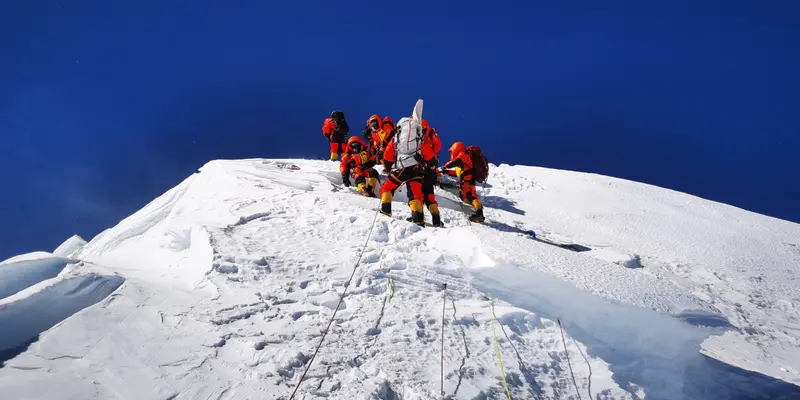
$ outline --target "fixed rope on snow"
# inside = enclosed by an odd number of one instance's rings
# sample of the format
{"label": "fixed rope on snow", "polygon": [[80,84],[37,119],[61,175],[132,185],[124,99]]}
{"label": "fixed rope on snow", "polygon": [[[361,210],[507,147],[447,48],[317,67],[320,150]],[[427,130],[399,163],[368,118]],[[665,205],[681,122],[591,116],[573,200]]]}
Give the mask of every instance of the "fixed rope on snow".
{"label": "fixed rope on snow", "polygon": [[[381,209],[377,209],[365,242],[357,259],[350,276],[341,295],[336,307],[326,327],[314,352],[289,399],[293,400],[297,393],[321,348],[339,309],[348,291],[370,239],[380,210]],[[502,360],[502,356],[495,327],[496,317],[494,310],[492,298],[484,295],[484,299],[488,301],[490,305],[492,330],[498,361],[504,386],[508,400],[512,400]],[[441,350],[440,363],[441,361],[440,394],[444,396],[443,382],[444,378],[444,329],[446,312],[447,290],[447,286],[444,282],[442,286],[443,294],[443,304],[442,327]],[[394,294],[394,285],[391,277],[387,277],[389,290],[387,298],[385,302],[390,303]],[[571,365],[568,352],[567,353],[567,360],[574,385],[577,392],[578,389],[576,381]],[[566,343],[560,319],[557,320],[561,331],[562,340],[566,352]],[[589,398],[591,398],[591,366],[589,365],[590,372],[589,393]],[[462,211],[466,214],[463,203],[459,201]],[[589,363],[582,351],[580,351],[588,365]],[[507,336],[503,328],[503,333]],[[578,392],[579,399],[581,398]]]}
{"label": "fixed rope on snow", "polygon": [[491,322],[492,328],[492,332],[495,344],[496,351],[504,386],[508,399],[512,400],[512,398],[508,386],[506,376],[503,365],[501,353],[498,338],[496,334],[495,323],[496,319],[493,306],[492,299],[487,296],[483,296],[489,302],[492,319]]}
{"label": "fixed rope on snow", "polygon": [[321,337],[319,342],[314,352],[289,399],[293,400],[295,396],[305,378],[313,363],[313,362],[319,351],[340,307],[345,297],[356,272],[371,237],[380,208],[378,208],[375,213],[367,238],[362,248],[358,258],[354,266],[350,277],[347,282],[329,322]]}
{"label": "fixed rope on snow", "polygon": [[591,391],[591,387],[592,371],[591,366],[586,356],[581,349],[573,337],[572,340],[575,345],[578,349],[583,358],[587,364],[589,372],[588,381],[588,387],[587,391],[588,395],[588,399],[592,399]]}
{"label": "fixed rope on snow", "polygon": [[[500,328],[508,342],[517,356],[520,366],[521,372],[525,373],[526,369],[528,372],[529,370],[525,365],[523,361],[522,357],[511,339],[504,328],[502,323],[500,323]],[[541,397],[541,393],[536,393],[536,386],[532,385],[531,389],[535,397]],[[493,309],[493,305],[489,305],[492,307]]]}
{"label": "fixed rope on snow", "polygon": [[[498,361],[504,386],[508,400],[512,400],[512,398],[507,382],[506,374],[505,373],[498,339],[496,334],[496,330],[494,325],[496,319],[493,306],[492,299],[487,296],[483,298],[489,302],[492,319],[491,321],[493,338],[494,338],[495,345]],[[462,211],[466,214],[463,202],[459,201]]]}
{"label": "fixed rope on snow", "polygon": [[573,383],[576,389],[576,393],[578,396],[579,400],[581,400],[580,392],[576,382],[575,376],[572,369],[568,351],[567,350],[566,343],[560,318],[557,319],[558,322],[564,347],[567,360],[569,368]]}
{"label": "fixed rope on snow", "polygon": [[446,307],[447,289],[447,284],[443,282],[443,303],[442,312],[441,347],[441,369],[440,388],[440,392],[443,397],[445,393],[443,388],[444,372],[444,336],[445,314]]}

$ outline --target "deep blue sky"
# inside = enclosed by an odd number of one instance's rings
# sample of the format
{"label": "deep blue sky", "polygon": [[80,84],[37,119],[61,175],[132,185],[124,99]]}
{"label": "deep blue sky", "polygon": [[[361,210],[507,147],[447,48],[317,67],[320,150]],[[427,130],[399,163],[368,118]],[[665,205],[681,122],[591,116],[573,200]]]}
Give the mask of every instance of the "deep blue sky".
{"label": "deep blue sky", "polygon": [[397,118],[409,113],[417,97],[426,99],[425,115],[449,146],[455,139],[482,145],[491,161],[595,172],[659,185],[789,220],[800,221],[800,5],[795,1],[708,1],[546,2],[401,2],[298,2],[232,2],[0,1],[0,131],[2,135],[0,258],[35,250],[51,250],[74,232],[89,239],[173,186],[209,159],[256,157],[324,157],[328,149],[319,127],[332,109],[344,109],[353,128],[360,128],[372,112]]}

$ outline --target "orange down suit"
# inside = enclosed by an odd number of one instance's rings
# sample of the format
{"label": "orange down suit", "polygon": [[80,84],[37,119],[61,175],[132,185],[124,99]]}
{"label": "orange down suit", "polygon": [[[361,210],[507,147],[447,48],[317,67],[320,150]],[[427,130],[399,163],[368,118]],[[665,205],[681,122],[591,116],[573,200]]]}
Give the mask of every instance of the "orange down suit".
{"label": "orange down suit", "polygon": [[435,129],[431,128],[426,120],[423,120],[421,124],[423,128],[424,136],[423,142],[421,146],[421,153],[426,162],[422,189],[425,203],[432,215],[439,213],[438,206],[434,192],[434,188],[438,179],[438,173],[437,169],[438,163],[438,154],[442,146],[441,141]]}
{"label": "orange down suit", "polygon": [[456,142],[450,149],[450,154],[451,160],[442,167],[448,175],[455,176],[460,179],[460,195],[462,200],[467,203],[472,205],[477,215],[483,218],[483,207],[481,202],[478,198],[475,183],[473,176],[473,160],[466,151],[462,143]]}
{"label": "orange down suit", "polygon": [[382,121],[376,113],[367,121],[367,126],[371,125],[373,121],[377,121],[379,126],[378,130],[372,130],[369,139],[371,145],[376,155],[380,156],[385,150],[388,145],[388,143],[392,141],[394,134],[394,129],[395,129],[393,120],[387,116]]}
{"label": "orange down suit", "polygon": [[[359,192],[366,196],[375,197],[374,190],[377,185],[378,174],[374,167],[377,162],[375,155],[361,139],[357,137],[353,137],[349,139],[346,151],[342,158],[340,165],[340,171],[344,181],[349,181],[349,176],[352,174],[355,179],[355,183]],[[359,143],[361,151],[355,152],[351,146],[352,143]]]}
{"label": "orange down suit", "polygon": [[[438,205],[433,192],[437,177],[436,163],[438,152],[441,147],[441,142],[433,129],[430,128],[426,120],[422,120],[421,124],[425,133],[420,148],[420,154],[425,161],[420,164],[389,173],[387,179],[381,187],[381,212],[386,215],[391,215],[391,203],[394,192],[401,184],[406,183],[409,201],[409,205],[412,214],[411,221],[420,226],[424,226],[423,204],[427,205],[432,217],[433,226],[442,226]],[[390,136],[384,152],[383,162],[385,170],[390,170],[391,166],[395,161],[395,143]]]}
{"label": "orange down suit", "polygon": [[322,128],[323,135],[329,140],[330,146],[331,160],[335,161],[341,154],[345,152],[345,146],[347,138],[347,133],[338,130],[333,118],[326,118]]}
{"label": "orange down suit", "polygon": [[424,226],[422,183],[424,171],[423,166],[419,164],[396,171],[391,171],[391,167],[395,162],[395,141],[390,141],[384,151],[383,165],[385,170],[389,171],[386,179],[380,189],[381,199],[381,213],[391,217],[391,209],[392,199],[395,191],[401,184],[406,184],[409,203],[412,215],[412,222],[420,226]]}

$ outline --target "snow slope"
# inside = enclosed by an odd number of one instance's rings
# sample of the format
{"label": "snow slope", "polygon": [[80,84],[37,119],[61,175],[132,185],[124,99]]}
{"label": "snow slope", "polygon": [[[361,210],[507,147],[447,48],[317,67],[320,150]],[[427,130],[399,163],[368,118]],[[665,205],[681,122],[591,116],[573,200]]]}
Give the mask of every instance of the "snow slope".
{"label": "snow slope", "polygon": [[68,257],[72,254],[79,250],[88,243],[84,239],[77,235],[74,235],[68,239],[52,252],[55,256]]}
{"label": "snow slope", "polygon": [[31,253],[13,258],[6,262],[0,264],[0,299],[6,298],[35,284],[51,278],[55,277],[66,267],[70,260],[65,258],[51,255],[43,252]]}
{"label": "snow slope", "polygon": [[[288,399],[309,360],[366,243],[362,259],[332,327],[296,398],[369,399],[440,399],[440,374],[447,399],[505,399],[495,336],[512,398],[703,398],[798,398],[800,378],[800,226],[662,188],[596,175],[529,167],[493,166],[490,183],[478,191],[487,205],[485,226],[467,223],[462,206],[450,192],[438,192],[446,229],[419,228],[403,220],[409,215],[402,192],[395,197],[394,219],[375,214],[378,200],[361,197],[340,185],[337,163],[302,160],[212,161],[186,180],[70,255],[81,262],[65,266],[56,277],[33,285],[0,301],[0,336],[21,339],[45,331],[34,344],[0,368],[0,398],[270,399]],[[33,315],[37,306],[76,294],[95,305],[57,311],[65,320],[8,333],[3,315]],[[51,289],[76,279],[83,280],[85,291]],[[578,243],[591,249],[578,253],[548,243]]]}

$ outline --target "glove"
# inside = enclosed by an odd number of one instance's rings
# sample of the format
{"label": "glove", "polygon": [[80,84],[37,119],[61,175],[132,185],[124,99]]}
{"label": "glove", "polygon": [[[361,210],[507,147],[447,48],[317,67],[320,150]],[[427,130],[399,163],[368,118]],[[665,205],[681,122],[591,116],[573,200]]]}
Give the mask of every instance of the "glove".
{"label": "glove", "polygon": [[439,168],[439,172],[443,173],[441,174],[446,174],[447,172],[447,170],[445,166],[443,166]]}
{"label": "glove", "polygon": [[371,129],[368,125],[362,132],[363,137],[369,139],[371,138]]}
{"label": "glove", "polygon": [[437,166],[437,161],[435,157],[433,158],[432,158],[426,162],[426,167],[431,170],[435,170]]}
{"label": "glove", "polygon": [[343,174],[342,177],[342,181],[344,186],[346,187],[350,187],[351,185],[350,177],[349,174]]}

